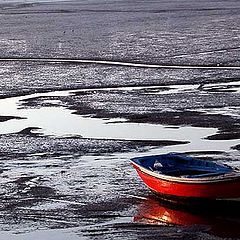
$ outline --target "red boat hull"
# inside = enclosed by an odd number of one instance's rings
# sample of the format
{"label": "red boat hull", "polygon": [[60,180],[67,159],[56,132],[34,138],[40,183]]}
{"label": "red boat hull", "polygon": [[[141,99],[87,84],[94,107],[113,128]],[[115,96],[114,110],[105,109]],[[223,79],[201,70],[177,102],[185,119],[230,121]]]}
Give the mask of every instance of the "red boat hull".
{"label": "red boat hull", "polygon": [[147,186],[154,192],[162,195],[185,198],[194,198],[215,199],[240,198],[240,178],[223,181],[216,182],[200,183],[196,183],[178,182],[170,181],[153,176],[147,173],[142,171],[137,165],[133,164],[134,167],[137,171],[139,175]]}

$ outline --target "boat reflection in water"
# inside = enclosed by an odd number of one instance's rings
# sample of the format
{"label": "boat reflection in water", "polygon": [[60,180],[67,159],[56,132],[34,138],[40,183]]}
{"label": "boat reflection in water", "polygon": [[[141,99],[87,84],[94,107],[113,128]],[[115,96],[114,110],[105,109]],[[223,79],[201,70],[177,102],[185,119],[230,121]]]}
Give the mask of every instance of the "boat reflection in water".
{"label": "boat reflection in water", "polygon": [[175,203],[171,203],[156,199],[157,198],[148,198],[143,202],[141,203],[138,210],[136,215],[134,217],[134,221],[140,223],[146,224],[163,225],[193,226],[196,225],[206,226],[209,233],[218,236],[223,237],[227,237],[240,238],[240,202],[236,201],[216,201],[208,204],[191,206],[191,205],[186,206],[180,205],[180,206]]}

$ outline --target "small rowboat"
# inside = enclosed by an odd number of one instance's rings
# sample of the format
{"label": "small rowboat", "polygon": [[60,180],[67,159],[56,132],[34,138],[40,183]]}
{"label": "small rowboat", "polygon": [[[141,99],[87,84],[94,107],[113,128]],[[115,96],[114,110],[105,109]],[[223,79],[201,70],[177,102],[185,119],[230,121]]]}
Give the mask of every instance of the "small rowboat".
{"label": "small rowboat", "polygon": [[199,199],[212,200],[221,199],[240,198],[240,171],[229,166],[221,164],[218,164],[212,161],[200,160],[173,153],[168,154],[152,156],[139,157],[131,159],[132,164],[145,184],[154,192],[166,199],[174,199],[179,198],[188,200],[193,199]]}

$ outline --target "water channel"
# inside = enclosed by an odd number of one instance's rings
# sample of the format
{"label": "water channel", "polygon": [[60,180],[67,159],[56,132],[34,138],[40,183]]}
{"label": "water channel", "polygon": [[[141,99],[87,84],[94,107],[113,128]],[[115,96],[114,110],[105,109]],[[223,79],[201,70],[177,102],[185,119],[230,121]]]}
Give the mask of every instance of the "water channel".
{"label": "water channel", "polygon": [[[228,151],[230,147],[239,142],[238,140],[231,140],[225,141],[217,140],[206,140],[205,138],[210,135],[214,134],[219,130],[216,128],[205,128],[186,126],[173,126],[157,124],[127,122],[127,119],[108,119],[92,118],[88,116],[84,116],[73,114],[73,111],[63,107],[47,107],[24,109],[21,105],[21,101],[36,97],[59,96],[67,96],[75,92],[84,91],[88,91],[88,89],[81,89],[70,91],[57,91],[46,93],[37,93],[24,96],[8,98],[0,100],[0,116],[15,116],[22,119],[14,119],[0,123],[0,134],[4,134],[15,133],[29,127],[40,128],[38,132],[55,137],[60,137],[76,135],[81,136],[84,138],[105,139],[128,140],[161,140],[188,141],[191,143],[161,148],[161,152],[167,152],[172,151],[176,152],[189,151]],[[174,85],[165,91],[161,91],[161,94],[172,93],[176,93],[182,91],[192,91],[197,89],[198,85]],[[133,87],[125,87],[121,88],[109,88],[95,89],[95,91],[100,90],[110,90],[123,89],[127,90],[135,88]],[[232,109],[225,109],[226,112],[221,114],[231,114]],[[138,89],[143,88],[154,88],[155,86],[147,87],[134,87]],[[228,83],[233,85],[235,90],[236,83]],[[224,87],[224,83],[217,86]],[[215,87],[209,84],[207,87]],[[55,99],[52,103],[57,103]]]}

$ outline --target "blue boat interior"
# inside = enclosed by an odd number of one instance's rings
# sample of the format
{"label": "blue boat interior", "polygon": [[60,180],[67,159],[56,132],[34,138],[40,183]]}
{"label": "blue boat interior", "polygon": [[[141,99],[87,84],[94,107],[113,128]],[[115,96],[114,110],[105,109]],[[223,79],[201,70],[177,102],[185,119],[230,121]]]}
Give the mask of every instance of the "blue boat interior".
{"label": "blue boat interior", "polygon": [[197,178],[208,177],[216,176],[232,172],[234,170],[230,166],[222,165],[223,164],[218,164],[212,161],[202,160],[184,156],[179,154],[170,153],[168,154],[152,156],[141,157],[130,159],[137,164],[149,170],[153,171],[157,173],[175,177],[193,178]]}

